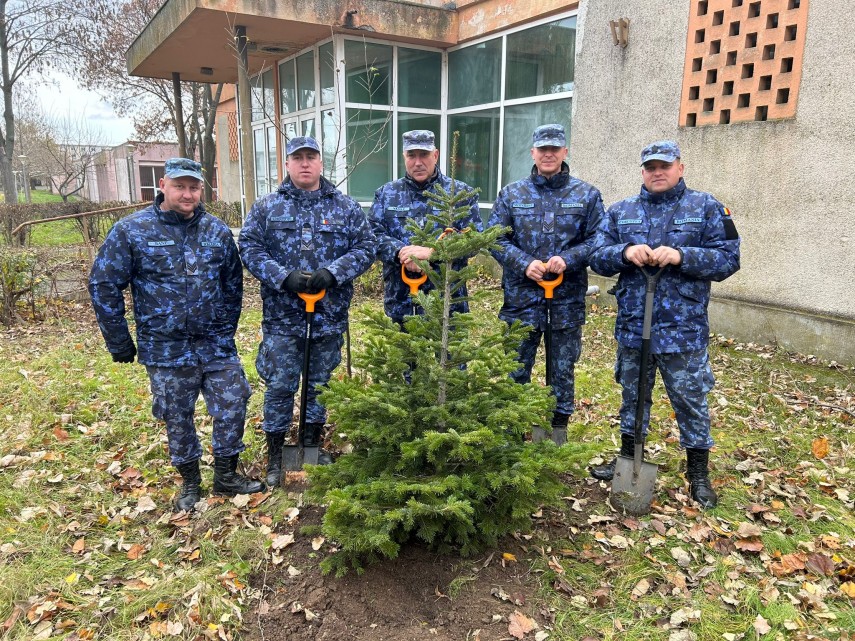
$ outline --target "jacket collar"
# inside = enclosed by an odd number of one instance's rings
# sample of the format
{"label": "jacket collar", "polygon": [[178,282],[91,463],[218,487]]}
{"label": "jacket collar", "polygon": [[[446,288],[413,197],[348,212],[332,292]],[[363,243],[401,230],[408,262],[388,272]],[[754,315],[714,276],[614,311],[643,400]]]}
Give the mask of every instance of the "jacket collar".
{"label": "jacket collar", "polygon": [[334,194],[336,190],[335,186],[327,179],[321,175],[319,189],[313,191],[303,190],[292,183],[290,177],[286,177],[279,187],[278,192],[292,199],[312,199],[324,197]]}
{"label": "jacket collar", "polygon": [[664,192],[658,193],[651,193],[643,186],[641,187],[640,198],[644,201],[654,204],[658,204],[680,199],[687,189],[682,177],[674,187]]}
{"label": "jacket collar", "polygon": [[566,162],[562,162],[561,167],[558,173],[550,177],[546,177],[538,173],[537,166],[533,164],[530,178],[534,185],[540,187],[544,187],[548,189],[559,189],[567,186],[570,178],[569,167]]}
{"label": "jacket collar", "polygon": [[403,181],[411,190],[418,191],[425,191],[435,184],[441,179],[442,175],[438,166],[436,166],[433,175],[424,182],[420,183],[414,180],[409,174],[405,174]]}

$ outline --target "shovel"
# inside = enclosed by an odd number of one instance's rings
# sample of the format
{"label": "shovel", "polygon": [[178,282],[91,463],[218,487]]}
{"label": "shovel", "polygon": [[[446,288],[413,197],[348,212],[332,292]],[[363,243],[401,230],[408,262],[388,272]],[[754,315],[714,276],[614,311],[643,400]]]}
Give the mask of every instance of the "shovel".
{"label": "shovel", "polygon": [[649,386],[648,366],[650,350],[650,340],[654,295],[657,283],[662,272],[661,268],[652,273],[640,267],[646,278],[646,289],[640,361],[640,372],[638,384],[634,432],[634,457],[619,456],[616,458],[615,473],[612,481],[610,501],[613,507],[630,515],[639,516],[649,513],[653,497],[658,465],[644,461],[644,443],[643,426],[644,408]]}
{"label": "shovel", "polygon": [[415,316],[417,312],[417,306],[415,301],[415,297],[418,293],[420,286],[427,281],[427,273],[423,273],[419,276],[414,278],[409,276],[404,264],[401,267],[401,277],[403,282],[409,286],[410,290],[410,294],[413,298],[412,307],[412,315]]}
{"label": "shovel", "polygon": [[300,408],[297,438],[296,445],[287,444],[283,446],[283,467],[285,471],[302,471],[304,464],[318,465],[319,445],[307,447],[304,444],[309,381],[310,344],[312,329],[312,325],[315,309],[315,303],[325,297],[325,289],[315,294],[299,292],[298,296],[306,303],[306,324],[304,354],[302,370]]}
{"label": "shovel", "polygon": [[[551,386],[553,374],[552,357],[552,324],[551,305],[555,288],[563,282],[563,273],[556,275],[552,280],[542,280],[537,283],[543,288],[546,302],[546,326],[544,338],[546,369],[546,384]],[[554,428],[549,436],[542,427],[534,426],[532,432],[532,442],[540,442],[550,437],[558,446],[565,444],[567,440],[567,428]]]}

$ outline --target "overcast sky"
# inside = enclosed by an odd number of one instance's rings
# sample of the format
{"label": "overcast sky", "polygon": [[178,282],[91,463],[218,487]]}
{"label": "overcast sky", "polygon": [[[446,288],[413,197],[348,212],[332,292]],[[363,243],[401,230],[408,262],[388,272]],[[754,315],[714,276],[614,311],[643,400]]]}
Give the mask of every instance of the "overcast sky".
{"label": "overcast sky", "polygon": [[58,115],[70,113],[78,114],[83,112],[93,128],[103,131],[104,144],[117,145],[134,137],[134,130],[130,119],[117,117],[111,105],[94,92],[81,89],[73,79],[61,73],[53,73],[52,84],[44,84],[37,87],[39,98],[46,112]]}

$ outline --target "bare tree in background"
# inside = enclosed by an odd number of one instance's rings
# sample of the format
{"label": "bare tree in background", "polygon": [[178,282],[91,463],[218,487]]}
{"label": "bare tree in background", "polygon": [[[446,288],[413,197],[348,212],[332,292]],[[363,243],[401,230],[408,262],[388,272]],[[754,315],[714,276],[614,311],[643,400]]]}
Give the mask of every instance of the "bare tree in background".
{"label": "bare tree in background", "polygon": [[72,13],[69,3],[58,0],[0,0],[0,82],[2,86],[4,116],[0,132],[0,175],[6,202],[11,204],[19,202],[13,164],[16,156],[16,116],[14,108],[15,85],[25,77],[36,75],[48,68],[65,64],[74,51],[71,35]]}
{"label": "bare tree in background", "polygon": [[211,201],[212,187],[207,177],[213,175],[215,162],[214,128],[216,108],[223,84],[213,86],[194,82],[182,83],[182,99],[183,113],[179,113],[175,102],[171,80],[128,76],[125,53],[163,4],[163,0],[68,0],[74,5],[77,16],[75,28],[80,63],[73,72],[78,80],[87,88],[97,91],[111,104],[119,115],[130,117],[134,123],[138,140],[144,142],[175,138],[179,118],[188,134],[186,144],[188,156],[198,157],[205,171],[205,200]]}

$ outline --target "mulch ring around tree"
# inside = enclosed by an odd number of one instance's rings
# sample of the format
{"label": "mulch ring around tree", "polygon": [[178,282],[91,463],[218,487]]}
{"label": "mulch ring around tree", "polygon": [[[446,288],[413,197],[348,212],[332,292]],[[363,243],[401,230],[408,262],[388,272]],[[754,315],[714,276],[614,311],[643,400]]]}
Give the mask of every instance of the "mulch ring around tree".
{"label": "mulch ring around tree", "polygon": [[[470,558],[436,554],[417,541],[402,547],[398,557],[367,566],[362,576],[353,571],[340,578],[322,575],[319,565],[330,547],[319,543],[322,508],[303,505],[294,525],[294,542],[282,550],[283,561],[251,576],[250,585],[262,593],[261,602],[246,615],[247,638],[253,641],[424,641],[495,641],[522,638],[534,639],[537,631],[550,627],[553,615],[537,595],[540,589],[539,574],[532,571],[535,558],[543,555],[543,540],[570,539],[568,518],[585,523],[586,514],[539,514],[532,534],[506,537],[498,548]],[[577,487],[572,490],[593,502],[606,499],[598,486]]]}

